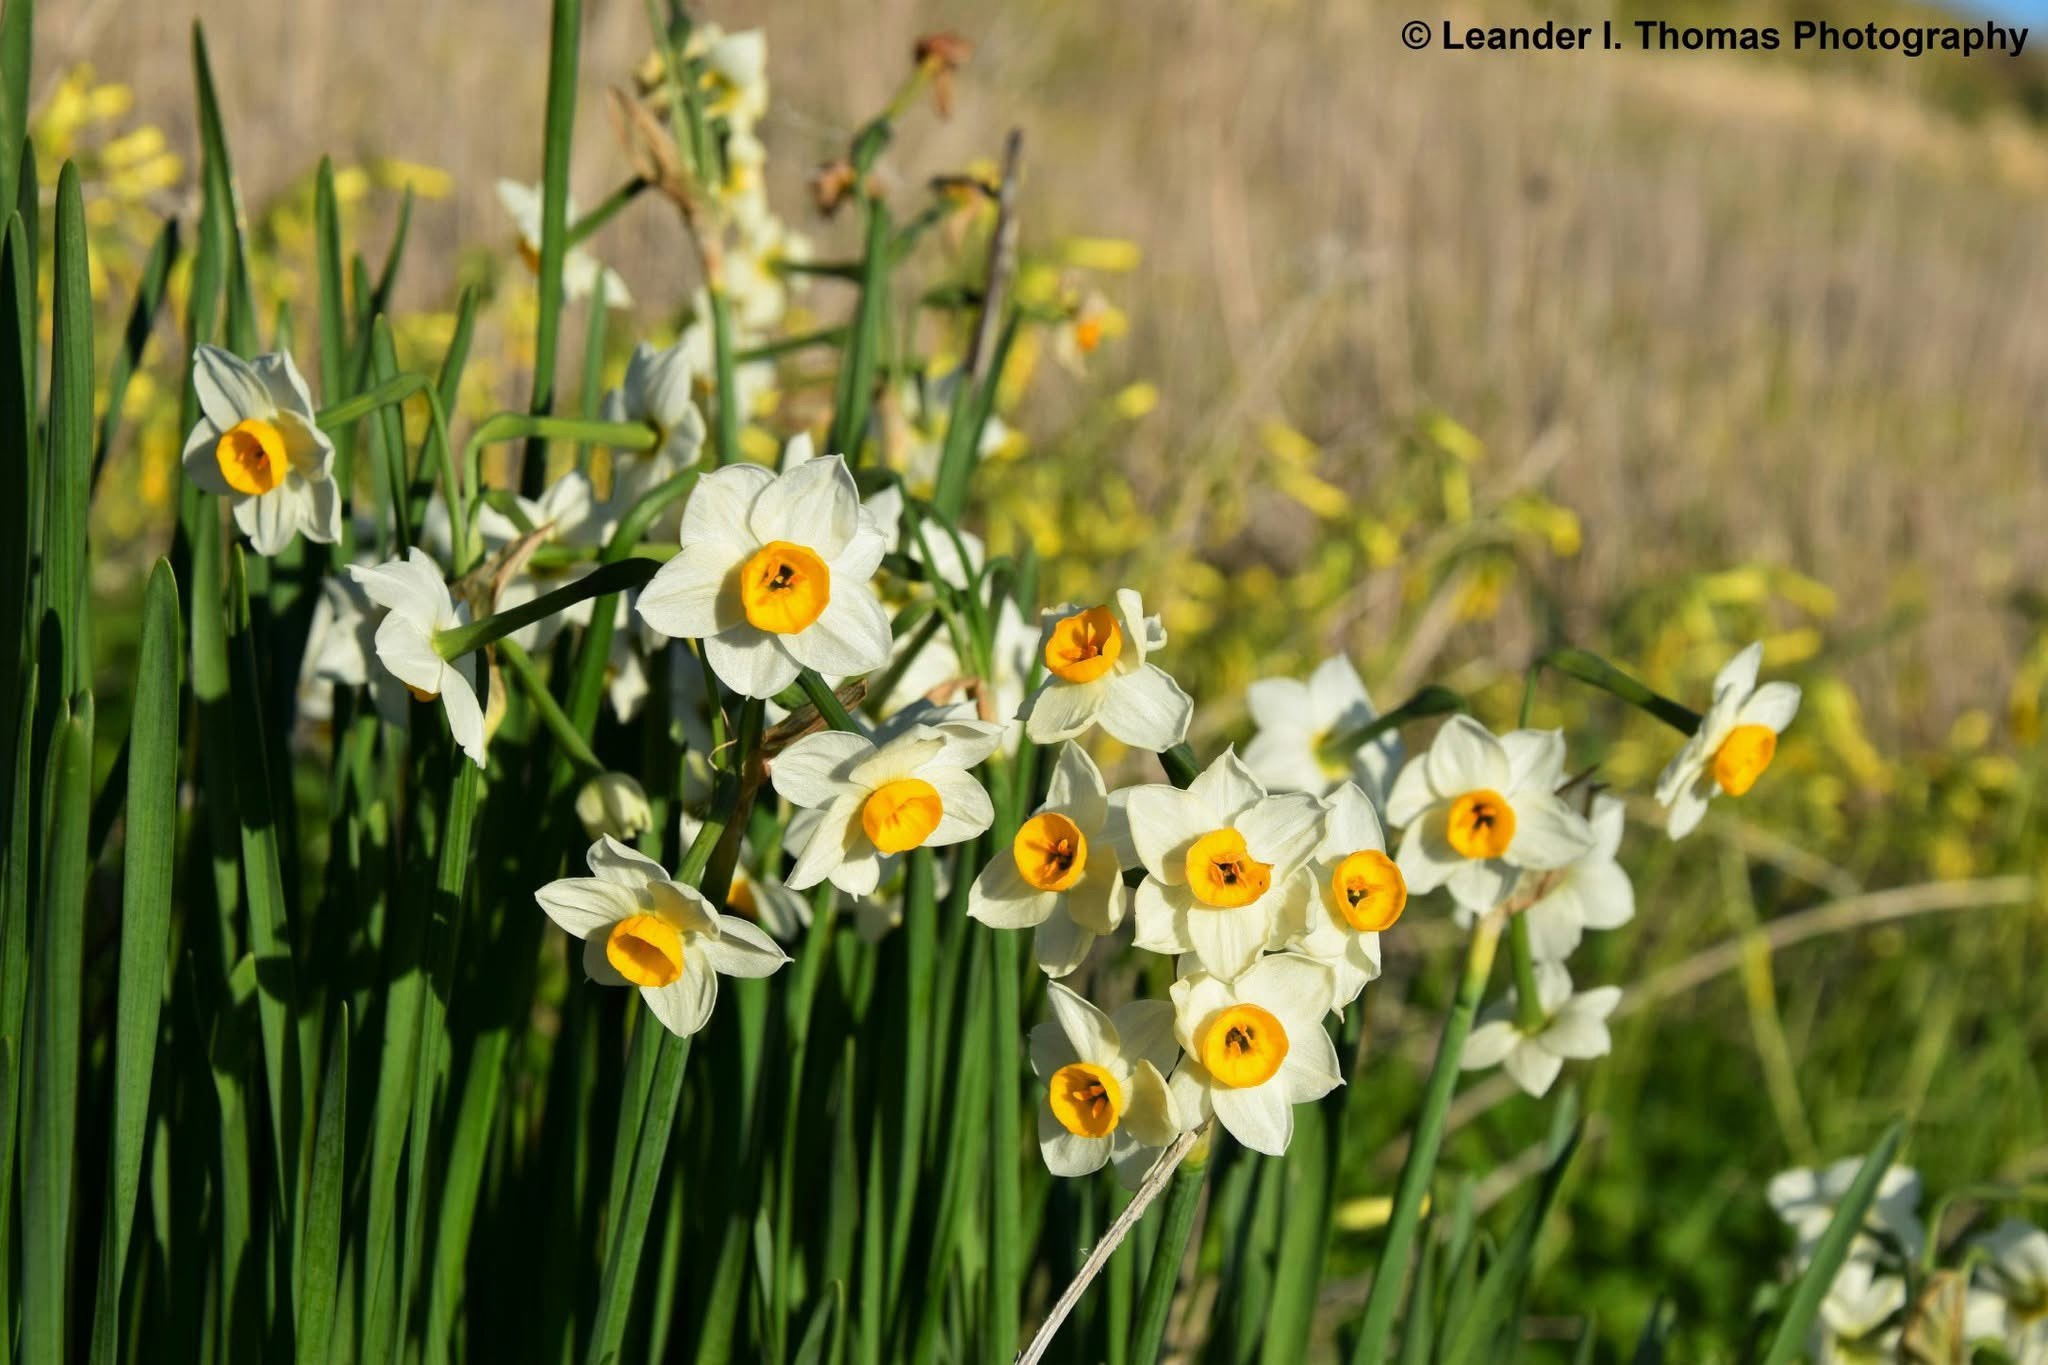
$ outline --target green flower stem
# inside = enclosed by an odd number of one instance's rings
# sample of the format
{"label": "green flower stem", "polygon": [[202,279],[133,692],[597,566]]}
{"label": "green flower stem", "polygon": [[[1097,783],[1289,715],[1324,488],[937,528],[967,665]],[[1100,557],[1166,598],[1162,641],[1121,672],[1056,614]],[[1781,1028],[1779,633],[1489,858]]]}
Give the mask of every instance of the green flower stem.
{"label": "green flower stem", "polygon": [[[527,563],[536,570],[561,569],[603,560],[602,547],[549,544],[537,547]],[[664,561],[675,556],[680,547],[673,541],[643,541],[628,544],[625,558],[640,558]]]}
{"label": "green flower stem", "polygon": [[1185,789],[1199,776],[1201,769],[1190,746],[1182,742],[1158,754],[1170,782],[1176,787]]}
{"label": "green flower stem", "polygon": [[790,336],[739,349],[735,358],[738,363],[752,363],[779,358],[784,355],[815,346],[840,348],[851,334],[847,327],[839,326]]}
{"label": "green flower stem", "polygon": [[[368,391],[317,412],[314,423],[324,431],[334,433],[387,406],[400,403],[418,394],[427,400],[431,427],[431,441],[439,468],[443,496],[458,527],[469,526],[465,490],[476,485],[473,471],[467,484],[458,479],[444,409],[437,387],[429,377],[415,372],[400,373]],[[458,576],[469,569],[468,536],[464,536],[454,549],[454,569]]]}
{"label": "green flower stem", "polygon": [[1498,911],[1482,917],[1474,927],[1459,990],[1449,1013],[1397,1187],[1386,1238],[1372,1281],[1361,1330],[1351,1356],[1352,1365],[1379,1365],[1384,1359],[1423,1202],[1430,1185],[1446,1128],[1447,1113],[1456,1087],[1463,1050],[1490,976],[1502,925]]}
{"label": "green flower stem", "polygon": [[605,769],[538,676],[530,655],[513,641],[504,638],[498,645],[500,659],[525,689],[538,716],[569,759],[588,774],[594,776],[602,773]]}
{"label": "green flower stem", "polygon": [[707,290],[713,331],[716,407],[714,431],[717,463],[723,466],[740,460],[739,433],[741,425],[738,401],[735,355],[736,349],[730,308],[722,279]]}
{"label": "green flower stem", "polygon": [[1174,1172],[1166,1197],[1164,1216],[1139,1304],[1130,1360],[1133,1365],[1154,1365],[1163,1342],[1167,1320],[1206,1181],[1208,1162],[1185,1159]]}
{"label": "green flower stem", "polygon": [[831,728],[859,734],[863,732],[840,702],[832,690],[814,670],[804,669],[799,676],[799,682],[805,695]]}
{"label": "green flower stem", "polygon": [[1462,695],[1448,688],[1432,684],[1422,688],[1399,707],[1384,713],[1354,729],[1328,738],[1318,749],[1319,757],[1329,762],[1347,762],[1357,750],[1378,737],[1411,721],[1441,714],[1469,712],[1469,704]]}
{"label": "green flower stem", "polygon": [[573,248],[595,233],[643,192],[652,184],[642,177],[635,175],[624,182],[595,207],[568,226],[565,239],[567,248]]}
{"label": "green flower stem", "polygon": [[1518,1030],[1526,1036],[1532,1036],[1542,1030],[1546,1021],[1538,990],[1529,929],[1525,913],[1516,913],[1508,917],[1510,960],[1517,995],[1516,1018]]}
{"label": "green flower stem", "polygon": [[434,638],[435,650],[449,661],[500,640],[527,625],[538,622],[588,598],[639,588],[650,579],[660,565],[649,559],[627,559],[600,565],[582,578],[531,601],[462,626],[438,632]]}
{"label": "green flower stem", "polygon": [[1604,691],[1644,711],[1687,736],[1696,733],[1703,720],[1700,714],[1681,704],[1653,691],[1638,680],[1620,671],[1600,657],[1582,649],[1564,648],[1548,652],[1531,665],[1529,686],[1525,692],[1524,713],[1528,705],[1528,692],[1533,691],[1535,673],[1546,667]]}

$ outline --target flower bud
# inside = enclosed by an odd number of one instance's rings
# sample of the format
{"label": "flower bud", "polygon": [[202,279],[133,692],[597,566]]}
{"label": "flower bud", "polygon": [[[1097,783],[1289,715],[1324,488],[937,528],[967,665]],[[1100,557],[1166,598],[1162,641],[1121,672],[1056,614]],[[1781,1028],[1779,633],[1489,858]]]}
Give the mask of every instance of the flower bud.
{"label": "flower bud", "polygon": [[642,786],[629,775],[618,772],[605,772],[587,782],[579,792],[575,805],[577,815],[592,841],[607,835],[623,842],[631,842],[651,827],[654,814]]}

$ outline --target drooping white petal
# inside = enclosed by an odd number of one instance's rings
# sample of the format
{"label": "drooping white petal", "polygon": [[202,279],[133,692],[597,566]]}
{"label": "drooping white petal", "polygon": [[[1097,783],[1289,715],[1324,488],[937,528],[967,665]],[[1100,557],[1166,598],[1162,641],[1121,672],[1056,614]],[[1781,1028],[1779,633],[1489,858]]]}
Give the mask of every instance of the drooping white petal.
{"label": "drooping white petal", "polygon": [[261,378],[250,364],[223,348],[203,344],[195,348],[193,382],[202,412],[223,433],[247,419],[268,419],[278,408]]}
{"label": "drooping white petal", "polygon": [[1773,681],[1763,685],[1750,695],[1736,714],[1736,723],[1761,725],[1780,733],[1790,725],[1798,710],[1802,697],[1801,689],[1795,684],[1783,681]]}
{"label": "drooping white petal", "polygon": [[1755,691],[1762,658],[1762,642],[1752,642],[1729,661],[1717,674],[1712,687],[1712,698],[1716,704],[1729,697],[1747,698]]}
{"label": "drooping white petal", "polygon": [[601,835],[586,851],[586,862],[595,877],[637,895],[656,883],[669,881],[668,874],[659,863],[609,835]]}
{"label": "drooping white petal", "polygon": [[452,614],[452,602],[439,568],[426,552],[416,546],[410,549],[405,558],[373,566],[351,565],[348,572],[374,603],[412,622],[423,631],[431,631],[441,624],[444,617]]}
{"label": "drooping white petal", "polygon": [[1038,1118],[1038,1131],[1041,1153],[1049,1171],[1056,1176],[1073,1178],[1088,1175],[1101,1168],[1109,1159],[1111,1144],[1110,1138],[1090,1138],[1068,1132],[1047,1106],[1041,1105]]}
{"label": "drooping white petal", "polygon": [[486,767],[484,714],[474,684],[476,664],[474,655],[467,655],[449,665],[443,674],[440,698],[448,720],[451,735],[460,749],[480,768]]}
{"label": "drooping white petal", "polygon": [[851,856],[856,848],[868,843],[858,823],[862,796],[850,795],[832,799],[800,832],[796,821],[792,821],[788,839],[798,856],[786,882],[793,890],[808,890],[827,878]]}
{"label": "drooping white petal", "polygon": [[1323,806],[1316,798],[1305,793],[1289,793],[1261,799],[1236,818],[1235,826],[1245,839],[1248,851],[1254,859],[1274,865],[1276,877],[1296,869],[1313,853],[1323,835]]}
{"label": "drooping white petal", "polygon": [[375,646],[378,659],[388,671],[406,685],[428,695],[437,695],[442,691],[448,670],[446,662],[433,648],[427,635],[412,621],[393,611],[380,624],[375,635]]}
{"label": "drooping white petal", "polygon": [[701,952],[717,973],[738,978],[756,978],[770,976],[790,959],[763,929],[743,919],[727,915],[719,917],[717,937],[693,936],[689,947]]}
{"label": "drooping white petal", "polygon": [[1172,677],[1156,666],[1148,664],[1132,673],[1105,678],[1108,685],[1097,719],[1105,730],[1121,742],[1133,748],[1162,751],[1185,741],[1193,711],[1193,701]]}
{"label": "drooping white petal", "polygon": [[1540,730],[1520,729],[1501,736],[1500,745],[1509,762],[1509,775],[1505,792],[1518,793],[1528,789],[1552,792],[1560,780],[1567,754],[1565,740],[1561,730]]}
{"label": "drooping white petal", "polygon": [[1137,888],[1133,898],[1132,911],[1136,946],[1151,951],[1174,955],[1194,951],[1188,935],[1188,921],[1192,897],[1185,885],[1163,886],[1156,878],[1147,877]]}
{"label": "drooping white petal", "polygon": [[1034,962],[1045,975],[1056,980],[1067,976],[1080,966],[1092,948],[1097,936],[1078,924],[1068,915],[1051,912],[1054,899],[1049,897],[1047,902],[1048,916],[1035,926],[1033,942]]}
{"label": "drooping white petal", "polygon": [[1048,745],[1080,735],[1095,723],[1108,700],[1109,684],[1107,678],[1088,683],[1072,683],[1050,678],[1028,697],[1019,711],[1019,718],[1025,722],[1026,733],[1035,744]]}
{"label": "drooping white petal", "polygon": [[1041,891],[1029,885],[1019,873],[1014,858],[1008,850],[998,850],[970,887],[968,907],[969,916],[994,928],[1010,930],[1037,927],[1052,915],[1058,901],[1058,893]]}
{"label": "drooping white petal", "polygon": [[1495,1018],[1479,1024],[1469,1034],[1460,1059],[1461,1070],[1485,1069],[1498,1065],[1516,1048],[1521,1045],[1523,1038],[1510,1018]]}
{"label": "drooping white petal", "polygon": [[708,962],[692,962],[686,952],[684,972],[670,985],[657,988],[641,988],[640,994],[662,1025],[675,1035],[687,1037],[700,1030],[708,1020],[714,1008],[717,992],[717,974]]}
{"label": "drooping white petal", "polygon": [[764,699],[774,696],[795,682],[801,666],[779,643],[777,637],[758,630],[749,625],[739,625],[701,641],[706,657],[717,677],[729,688],[745,696]]}
{"label": "drooping white petal", "polygon": [[1213,1086],[1209,1095],[1217,1120],[1238,1142],[1255,1151],[1274,1156],[1284,1155],[1293,1133],[1293,1110],[1281,1086],[1270,1083],[1244,1088]]}
{"label": "drooping white petal", "polygon": [[1541,1097],[1547,1092],[1562,1069],[1562,1059],[1544,1048],[1525,1043],[1507,1054],[1502,1063],[1505,1070],[1522,1090],[1533,1097]]}

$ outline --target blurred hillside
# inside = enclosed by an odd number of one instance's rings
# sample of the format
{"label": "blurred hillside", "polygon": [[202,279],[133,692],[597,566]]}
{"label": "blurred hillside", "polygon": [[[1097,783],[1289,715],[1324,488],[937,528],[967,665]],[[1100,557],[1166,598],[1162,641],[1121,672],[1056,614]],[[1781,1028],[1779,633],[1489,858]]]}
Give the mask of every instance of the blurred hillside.
{"label": "blurred hillside", "polygon": [[[1856,662],[1857,689],[1879,733],[1928,740],[1966,708],[2000,703],[2029,629],[2006,602],[2048,564],[2045,427],[2048,147],[2037,124],[2042,62],[1611,54],[1476,58],[1401,49],[1396,8],[1264,0],[1139,0],[1109,8],[1068,0],[1021,9],[943,0],[830,0],[713,16],[770,30],[778,109],[768,128],[776,193],[801,223],[804,178],[892,88],[917,33],[950,26],[978,43],[952,123],[913,120],[888,163],[907,185],[990,152],[1011,122],[1029,130],[1027,238],[1070,231],[1132,239],[1143,264],[1107,287],[1133,328],[1098,356],[1098,384],[1156,383],[1158,408],[1115,434],[1113,456],[1173,540],[1222,565],[1291,571],[1319,538],[1315,513],[1234,485],[1265,458],[1258,431],[1280,422],[1320,448],[1316,477],[1370,500],[1420,421],[1449,413],[1485,444],[1479,491],[1541,487],[1582,517],[1583,548],[1538,570],[1564,633],[1654,606],[1672,574],[1751,561],[1807,575],[1834,595],[1829,618],[1777,620],[1842,638],[1918,610],[1924,625]],[[302,185],[323,150],[345,162],[389,155],[451,172],[453,193],[421,204],[407,274],[407,305],[445,307],[470,247],[510,247],[491,182],[537,175],[544,2],[128,5],[75,0],[39,7],[38,42],[46,74],[83,60],[137,91],[133,119],[192,142],[186,28],[194,8],[212,37],[246,201],[255,207]],[[614,1],[590,6],[576,187],[590,203],[625,174],[597,92],[623,80],[641,49],[643,7]],[[598,238],[652,318],[688,296],[673,221],[647,203]],[[1328,631],[1359,648],[1388,632],[1387,607],[1364,586]],[[1530,648],[1528,612],[1460,625],[1504,649]],[[1221,471],[1222,498],[1184,498],[1191,460]],[[1059,432],[1070,414],[1040,409],[1024,427]],[[1159,537],[1134,535],[1133,557],[1163,554]],[[828,256],[844,230],[809,223]],[[1698,17],[1733,23],[1723,6],[1694,5]]]}

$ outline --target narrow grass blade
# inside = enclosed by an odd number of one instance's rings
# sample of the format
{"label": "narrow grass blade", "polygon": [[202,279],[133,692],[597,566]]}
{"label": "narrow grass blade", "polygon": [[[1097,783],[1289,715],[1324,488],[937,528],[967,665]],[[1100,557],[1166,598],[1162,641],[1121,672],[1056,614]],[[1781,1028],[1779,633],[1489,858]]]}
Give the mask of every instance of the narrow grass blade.
{"label": "narrow grass blade", "polygon": [[343,1002],[331,1033],[322,1080],[309,1188],[302,1219],[302,1236],[294,1264],[299,1278],[296,1308],[296,1352],[300,1365],[320,1365],[329,1359],[339,1272],[344,1191],[349,1029],[349,1009]]}
{"label": "narrow grass blade", "polygon": [[28,135],[27,119],[32,68],[34,0],[9,0],[0,11],[0,204],[12,203],[14,190],[13,172],[17,150],[25,145]]}
{"label": "narrow grass blade", "polygon": [[1168,1315],[1179,1282],[1182,1265],[1193,1229],[1210,1163],[1187,1160],[1174,1172],[1165,1199],[1164,1213],[1139,1302],[1130,1356],[1133,1365],[1156,1365],[1164,1338]]}
{"label": "narrow grass blade", "polygon": [[1788,1307],[1764,1360],[1764,1365],[1788,1365],[1804,1350],[1811,1325],[1861,1229],[1868,1209],[1905,1136],[1902,1122],[1891,1125],[1863,1163],[1814,1250],[1808,1266],[1793,1288]]}
{"label": "narrow grass blade", "polygon": [[92,1360],[110,1363],[117,1355],[122,1283],[140,1184],[163,1001],[172,916],[173,869],[176,840],[181,633],[177,588],[168,564],[159,559],[146,586],[134,708],[131,715],[127,782],[120,962],[114,1055],[113,1119],[109,1145],[109,1192],[99,1271],[97,1307],[93,1315]]}
{"label": "narrow grass blade", "polygon": [[1583,1125],[1577,1120],[1575,1096],[1569,1091],[1557,1117],[1563,1122],[1550,1147],[1549,1158],[1534,1195],[1517,1220],[1510,1235],[1481,1278],[1468,1310],[1449,1323],[1452,1333],[1441,1359],[1448,1365],[1493,1361],[1511,1353],[1517,1339],[1522,1300],[1532,1274],[1537,1241],[1583,1133]]}
{"label": "narrow grass blade", "polygon": [[71,1246],[81,1057],[81,982],[88,868],[86,844],[89,820],[93,709],[90,693],[81,693],[74,711],[58,721],[47,797],[51,820],[42,911],[32,945],[34,955],[32,1072],[21,1175],[22,1221],[20,1360],[59,1361],[73,1358],[67,1344]]}
{"label": "narrow grass blade", "polygon": [[77,691],[89,685],[88,611],[86,525],[90,495],[94,395],[93,322],[82,189],[77,169],[67,162],[60,175],[56,218],[54,322],[52,336],[44,561],[49,584],[47,601],[61,628],[67,690]]}
{"label": "narrow grass blade", "polygon": [[192,49],[202,151],[206,216],[217,239],[218,257],[226,284],[227,335],[229,347],[246,356],[254,350],[257,334],[255,308],[233,188],[233,174],[202,24],[194,21]]}
{"label": "narrow grass blade", "polygon": [[[557,353],[563,297],[563,264],[567,246],[567,211],[582,7],[581,0],[553,0],[544,123],[541,239],[537,272],[538,310],[534,357],[534,378],[529,413],[547,415],[554,408]],[[545,478],[545,446],[535,439],[526,446],[521,483],[526,496],[538,496]]]}

